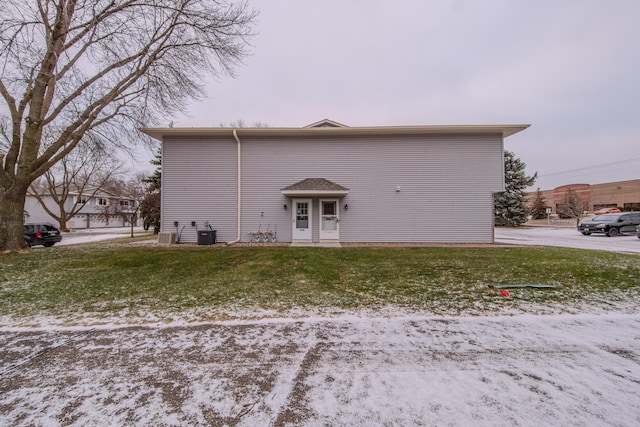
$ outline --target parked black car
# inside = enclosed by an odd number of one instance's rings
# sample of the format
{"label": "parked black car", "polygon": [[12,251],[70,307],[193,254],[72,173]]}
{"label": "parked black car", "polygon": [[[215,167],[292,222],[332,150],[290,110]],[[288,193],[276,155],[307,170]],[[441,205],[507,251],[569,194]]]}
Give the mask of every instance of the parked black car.
{"label": "parked black car", "polygon": [[589,221],[585,221],[579,224],[578,231],[585,235],[589,235],[592,233],[603,233],[610,237],[619,235],[621,233],[633,233],[637,226],[640,225],[640,212],[625,212],[623,213],[616,213],[600,215],[595,217]]}
{"label": "parked black car", "polygon": [[25,241],[29,247],[38,245],[42,245],[46,247],[50,247],[62,240],[62,238],[59,229],[49,224],[24,224],[23,228],[24,238]]}

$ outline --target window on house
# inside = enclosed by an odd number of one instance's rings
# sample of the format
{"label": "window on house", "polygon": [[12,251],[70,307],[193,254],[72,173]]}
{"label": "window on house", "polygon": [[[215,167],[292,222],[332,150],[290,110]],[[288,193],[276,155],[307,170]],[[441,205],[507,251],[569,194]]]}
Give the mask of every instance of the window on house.
{"label": "window on house", "polygon": [[127,200],[120,200],[120,206],[126,207],[129,206],[129,201]]}
{"label": "window on house", "polygon": [[88,201],[88,197],[84,196],[78,196],[76,202],[78,204],[86,204]]}
{"label": "window on house", "polygon": [[97,201],[97,205],[102,206],[106,206],[108,203],[106,198],[98,198]]}

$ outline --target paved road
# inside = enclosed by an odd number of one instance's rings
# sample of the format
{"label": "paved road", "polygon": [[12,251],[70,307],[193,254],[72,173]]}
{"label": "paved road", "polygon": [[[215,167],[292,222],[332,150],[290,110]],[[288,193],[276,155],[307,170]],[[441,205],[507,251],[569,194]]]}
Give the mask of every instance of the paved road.
{"label": "paved road", "polygon": [[503,318],[443,318],[353,319],[141,328],[40,331],[0,331],[0,425],[152,426],[203,425],[274,426],[292,425],[331,426],[448,425],[500,426],[583,425],[640,426],[640,315],[602,315],[598,316],[526,316]]}
{"label": "paved road", "polygon": [[[130,227],[119,227],[117,228],[103,228],[83,229],[79,229],[75,231],[63,233],[63,238],[61,242],[56,245],[60,246],[71,245],[76,244],[93,242],[125,237],[129,237],[131,232]],[[143,227],[134,227],[134,233],[139,233],[143,232]]]}
{"label": "paved road", "polygon": [[506,227],[497,227],[495,230],[495,242],[503,244],[534,245],[564,247],[600,250],[625,253],[640,253],[640,240],[634,235],[630,234],[613,237],[607,237],[604,235],[593,234],[588,236],[583,235],[574,228],[521,227],[514,228]]}

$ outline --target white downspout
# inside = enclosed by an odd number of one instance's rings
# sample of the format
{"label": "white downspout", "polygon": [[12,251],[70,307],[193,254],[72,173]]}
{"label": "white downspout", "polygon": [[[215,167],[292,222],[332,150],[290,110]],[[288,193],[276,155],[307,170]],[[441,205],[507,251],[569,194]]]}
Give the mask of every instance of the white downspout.
{"label": "white downspout", "polygon": [[226,245],[231,245],[240,242],[241,238],[241,212],[242,202],[241,204],[242,196],[242,169],[241,146],[241,142],[237,134],[236,129],[233,129],[233,135],[236,141],[237,145],[237,237],[235,240],[227,242]]}

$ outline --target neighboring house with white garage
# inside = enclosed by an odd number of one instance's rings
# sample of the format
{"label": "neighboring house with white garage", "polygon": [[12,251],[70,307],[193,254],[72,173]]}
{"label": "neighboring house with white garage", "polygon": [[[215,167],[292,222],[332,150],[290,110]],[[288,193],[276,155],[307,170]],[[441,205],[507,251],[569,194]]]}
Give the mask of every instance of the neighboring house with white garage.
{"label": "neighboring house with white garage", "polygon": [[[85,188],[82,192],[70,191],[63,203],[64,208],[67,213],[80,207],[76,214],[71,217],[66,224],[68,229],[105,228],[110,227],[122,227],[130,225],[129,220],[131,213],[136,211],[136,201],[125,197],[120,197],[99,188]],[[60,208],[51,195],[44,193],[37,197],[32,194],[27,195],[25,203],[25,223],[49,223],[58,226],[58,222],[49,212],[59,216]]]}
{"label": "neighboring house with white garage", "polygon": [[384,243],[408,242],[493,243],[493,192],[504,191],[504,138],[526,129],[529,125],[462,125],[426,126],[348,127],[329,120],[324,120],[302,128],[147,128],[140,131],[162,142],[162,175],[161,232],[175,232],[181,242],[197,242],[199,231],[210,227],[216,230],[218,242],[249,242],[256,231],[277,231],[277,241],[297,244]]}

